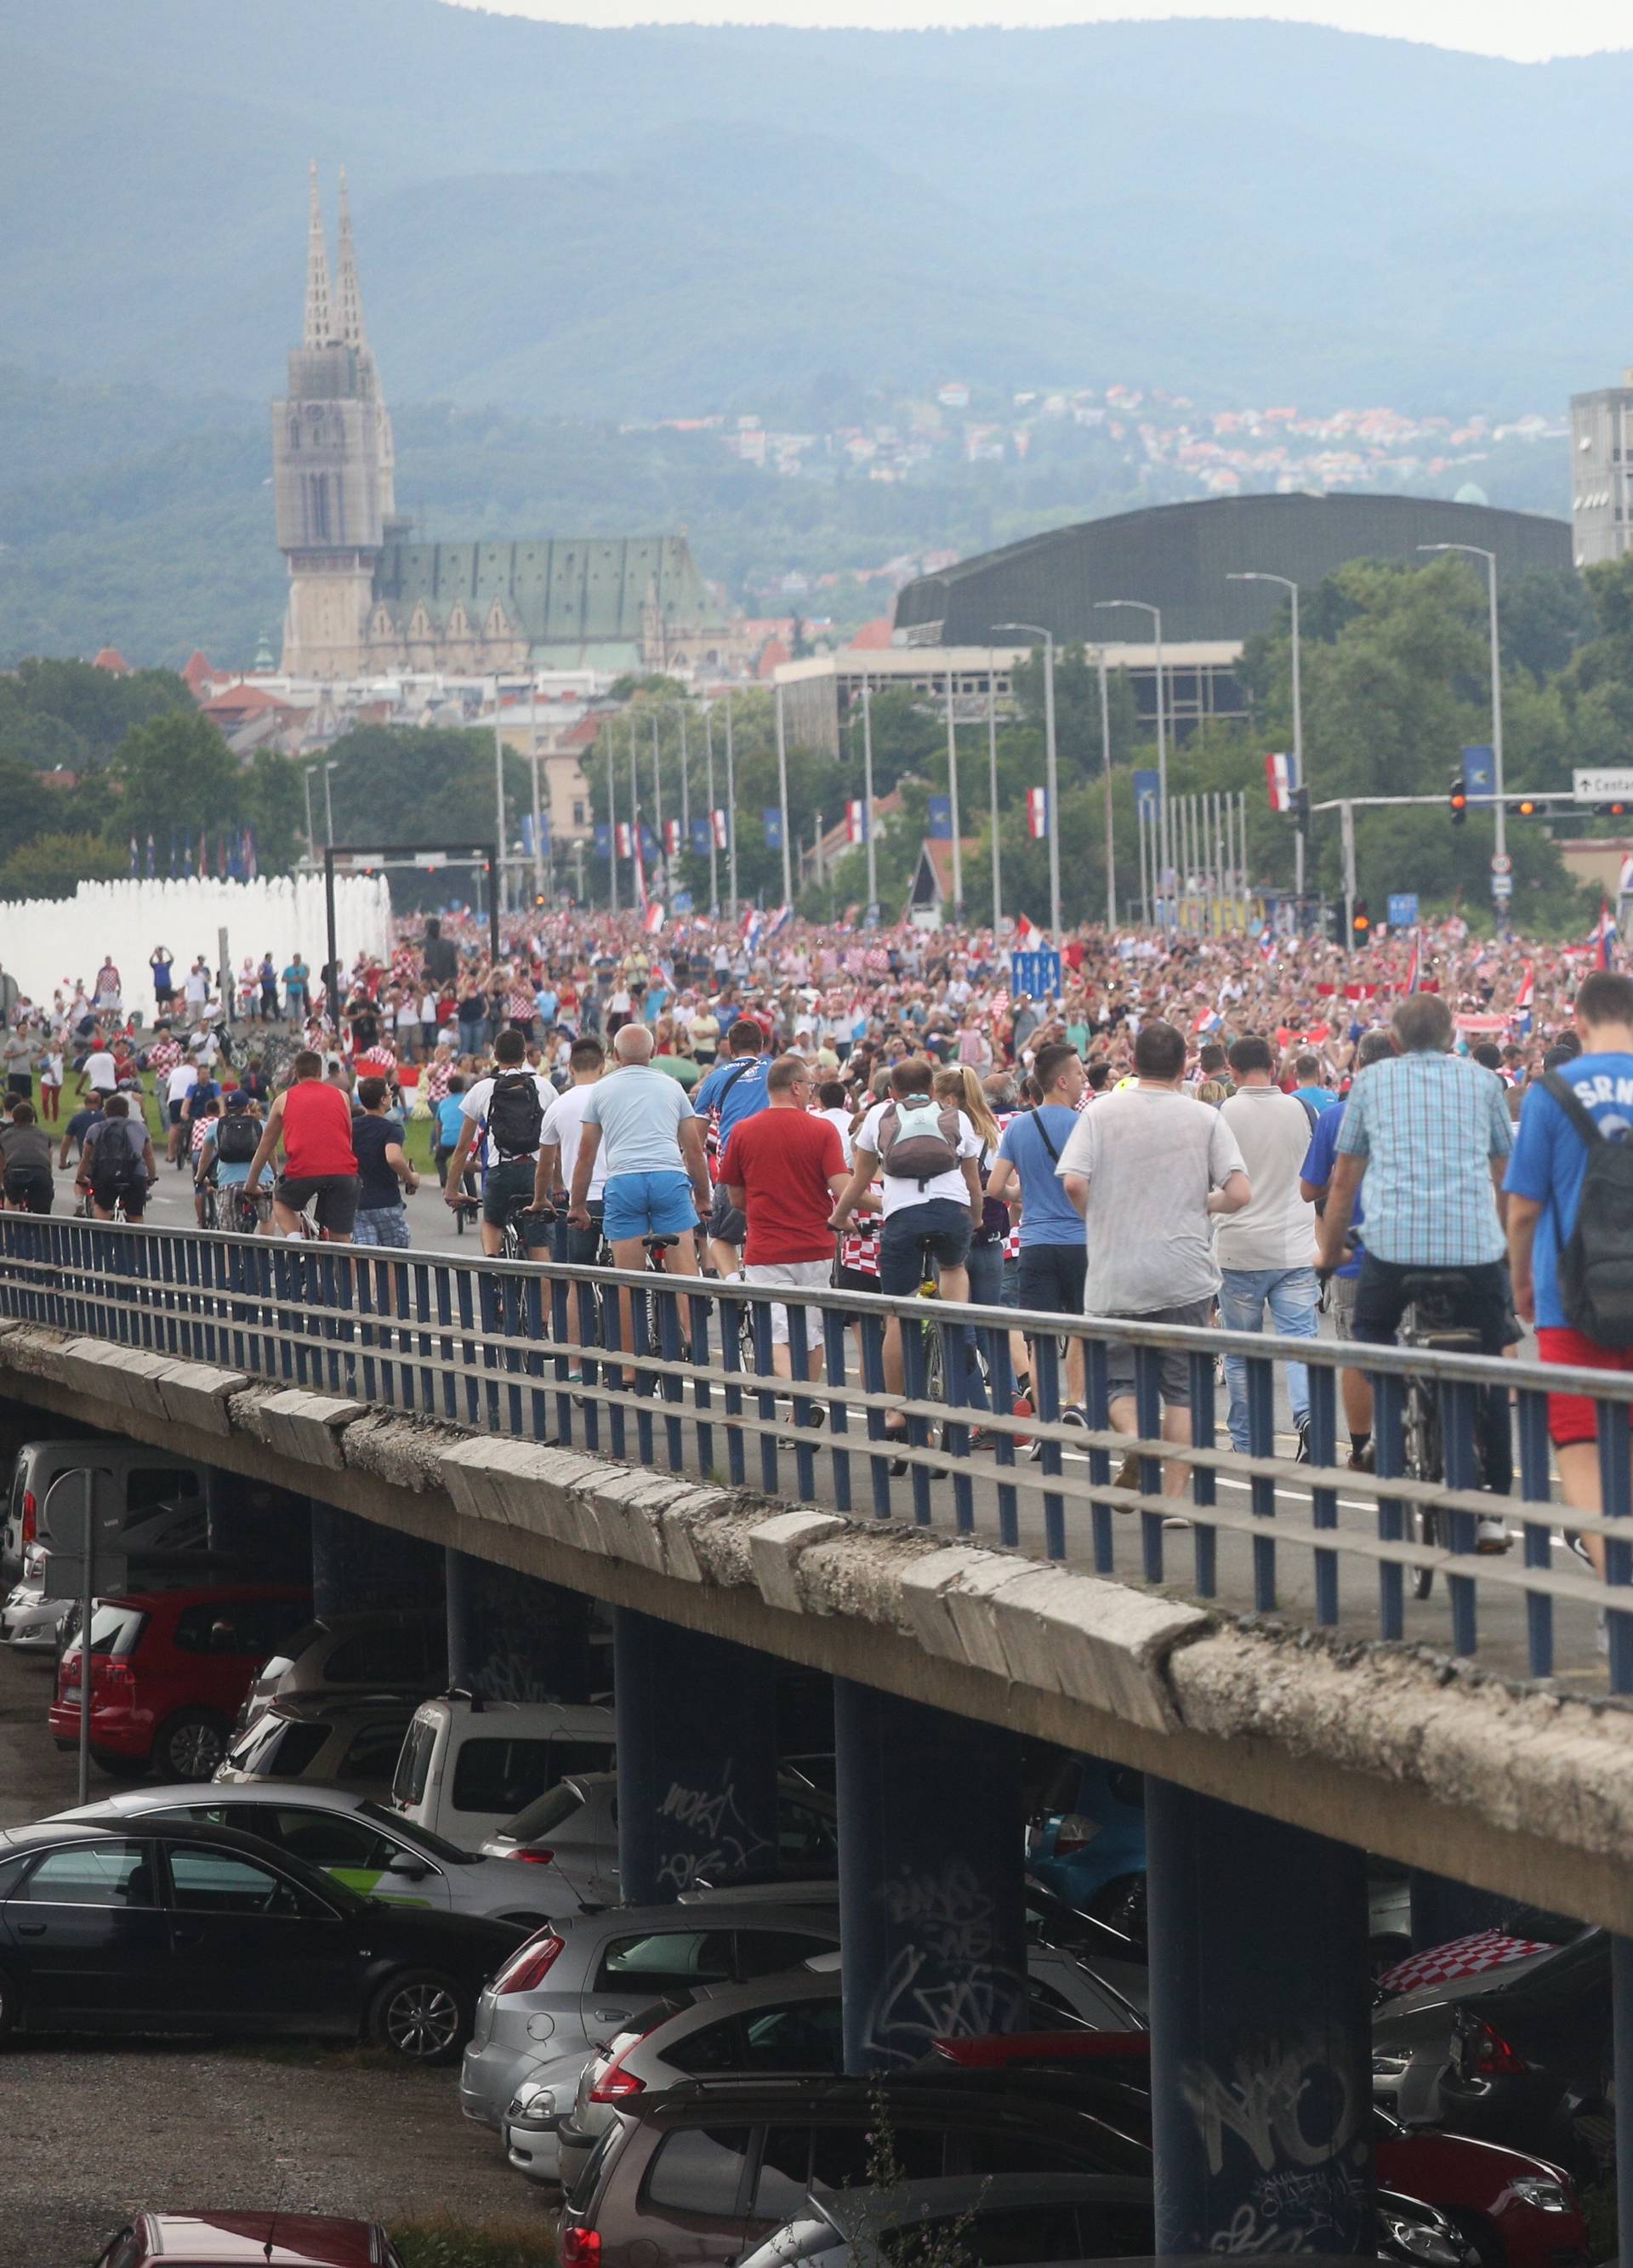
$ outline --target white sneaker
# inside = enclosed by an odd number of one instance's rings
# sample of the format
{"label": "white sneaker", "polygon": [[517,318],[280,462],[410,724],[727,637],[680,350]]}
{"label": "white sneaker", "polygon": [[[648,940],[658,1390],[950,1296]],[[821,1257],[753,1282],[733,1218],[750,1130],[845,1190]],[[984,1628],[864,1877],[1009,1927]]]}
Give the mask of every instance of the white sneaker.
{"label": "white sneaker", "polygon": [[1510,1549],[1511,1540],[1505,1521],[1498,1518],[1480,1518],[1476,1524],[1476,1552],[1482,1554],[1496,1554],[1506,1552]]}

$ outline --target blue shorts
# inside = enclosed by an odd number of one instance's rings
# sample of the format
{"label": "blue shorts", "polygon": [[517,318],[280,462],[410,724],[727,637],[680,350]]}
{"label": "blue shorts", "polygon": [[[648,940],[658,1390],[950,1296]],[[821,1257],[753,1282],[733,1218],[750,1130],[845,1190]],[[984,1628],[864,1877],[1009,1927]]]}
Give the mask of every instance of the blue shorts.
{"label": "blue shorts", "polygon": [[699,1226],[698,1214],[688,1174],[678,1169],[631,1173],[609,1176],[605,1188],[604,1232],[609,1244],[650,1234],[686,1234]]}

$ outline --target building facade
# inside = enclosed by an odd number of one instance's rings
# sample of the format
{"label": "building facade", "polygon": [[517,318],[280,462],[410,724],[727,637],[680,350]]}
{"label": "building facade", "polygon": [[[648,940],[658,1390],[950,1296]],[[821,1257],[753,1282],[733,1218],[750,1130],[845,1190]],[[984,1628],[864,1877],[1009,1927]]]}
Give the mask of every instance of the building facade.
{"label": "building facade", "polygon": [[1570,409],[1573,553],[1578,569],[1621,557],[1633,544],[1633,496],[1629,492],[1629,475],[1633,464],[1633,370],[1624,371],[1622,386],[1572,396]]}
{"label": "building facade", "polygon": [[519,539],[475,543],[416,542],[395,507],[393,430],[364,322],[343,172],[341,177],[336,267],[332,283],[315,166],[311,177],[304,340],[289,356],[287,394],[272,405],[276,538],[291,572],[281,666],[287,676],[332,681],[413,671],[480,674],[536,666],[605,671],[725,668],[742,661],[742,641],[696,567],[684,535]]}

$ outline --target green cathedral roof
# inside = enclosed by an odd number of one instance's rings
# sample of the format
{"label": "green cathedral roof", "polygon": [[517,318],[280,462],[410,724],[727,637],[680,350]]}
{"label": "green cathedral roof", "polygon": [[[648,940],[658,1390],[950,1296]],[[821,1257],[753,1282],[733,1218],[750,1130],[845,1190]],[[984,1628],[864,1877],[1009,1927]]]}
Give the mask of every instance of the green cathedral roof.
{"label": "green cathedral roof", "polygon": [[725,627],[721,609],[708,590],[682,535],[626,538],[585,537],[475,542],[386,542],[375,573],[374,594],[403,625],[422,601],[433,625],[441,631],[458,602],[474,627],[482,625],[496,597],[533,649],[639,646],[644,608],[655,602],[665,625],[680,631]]}

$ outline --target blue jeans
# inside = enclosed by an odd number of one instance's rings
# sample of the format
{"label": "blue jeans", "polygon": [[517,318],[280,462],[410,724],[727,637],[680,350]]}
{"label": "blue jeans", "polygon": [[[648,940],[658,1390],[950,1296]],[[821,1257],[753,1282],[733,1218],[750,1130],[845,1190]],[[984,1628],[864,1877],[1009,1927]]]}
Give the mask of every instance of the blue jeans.
{"label": "blue jeans", "polygon": [[[1317,1335],[1317,1285],[1313,1270],[1307,1266],[1282,1270],[1223,1270],[1219,1302],[1221,1324],[1228,1329],[1256,1333],[1262,1331],[1267,1307],[1272,1330],[1278,1336],[1314,1339]],[[1246,1359],[1227,1354],[1226,1373],[1229,1393],[1228,1426],[1234,1449],[1246,1453],[1249,1447]],[[1309,1407],[1308,1374],[1305,1365],[1290,1363],[1287,1367],[1288,1390],[1295,1423],[1308,1418]]]}

